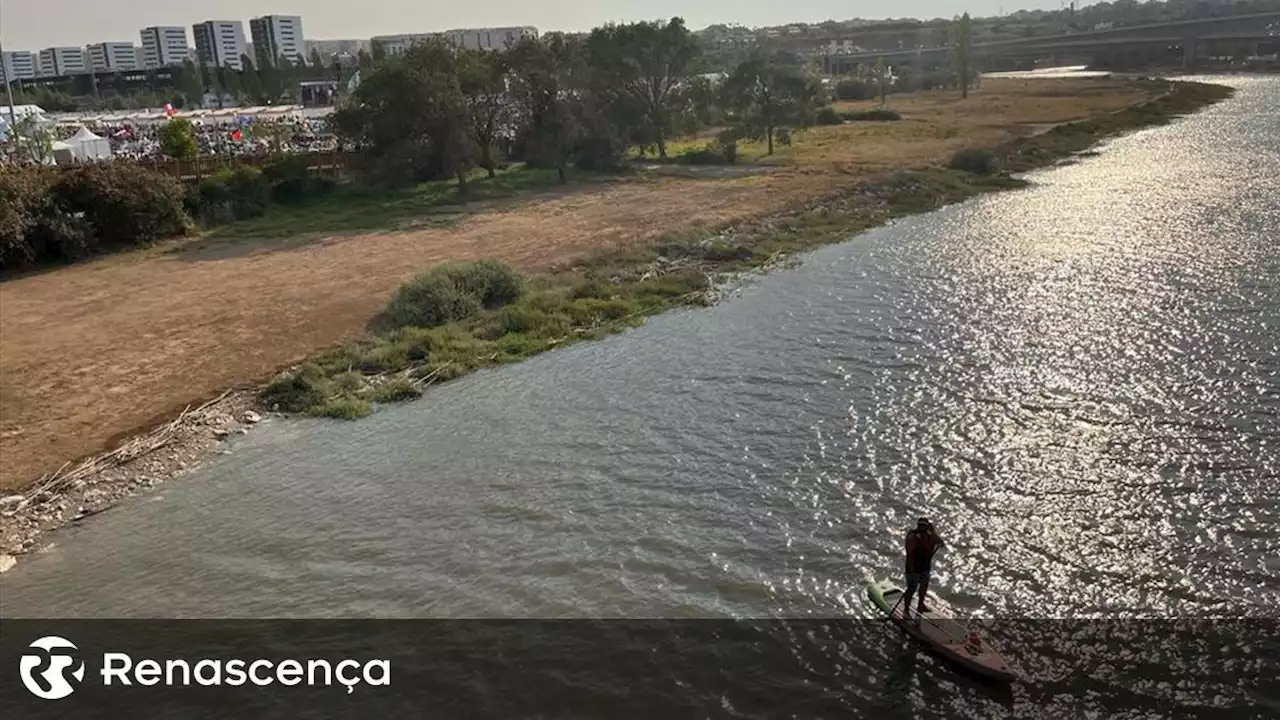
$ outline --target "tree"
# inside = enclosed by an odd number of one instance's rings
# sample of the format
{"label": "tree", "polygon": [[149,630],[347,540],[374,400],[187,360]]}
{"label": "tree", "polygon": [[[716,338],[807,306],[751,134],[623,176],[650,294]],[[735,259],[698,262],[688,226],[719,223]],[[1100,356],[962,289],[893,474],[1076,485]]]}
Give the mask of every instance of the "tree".
{"label": "tree", "polygon": [[769,155],[774,152],[774,136],[778,130],[808,124],[823,101],[821,84],[798,68],[774,63],[764,55],[757,53],[742,63],[730,74],[723,87],[724,106],[734,111],[734,130],[743,137],[767,140]]}
{"label": "tree", "polygon": [[373,56],[363,48],[360,48],[357,54],[357,65],[360,70],[367,70],[371,69],[374,63]]}
{"label": "tree", "polygon": [[317,48],[313,48],[309,56],[309,60],[311,67],[323,70],[325,65]]}
{"label": "tree", "polygon": [[664,24],[657,22],[643,22],[620,25],[612,24],[594,29],[586,42],[591,67],[596,75],[597,92],[606,96],[614,94],[627,98],[642,113],[641,120],[654,131],[660,157],[666,159],[666,137],[672,130],[672,123],[686,97],[677,91],[685,77],[692,62],[701,53],[696,39],[686,28],[683,20],[677,17]]}
{"label": "tree", "polygon": [[259,63],[259,83],[262,89],[262,93],[265,101],[269,103],[273,103],[278,102],[283,92],[284,86],[279,69],[270,64],[263,65]]}
{"label": "tree", "polygon": [[457,56],[460,88],[467,111],[469,123],[469,132],[480,153],[479,165],[486,169],[489,177],[495,177],[495,164],[492,158],[492,148],[500,133],[509,127],[512,115],[511,103],[506,90],[507,72],[506,54],[492,51],[459,49]]}
{"label": "tree", "polygon": [[4,137],[4,155],[17,159],[27,160],[38,165],[50,164],[53,157],[52,137],[48,131],[40,126],[33,115],[28,115],[16,121]]}
{"label": "tree", "polygon": [[234,98],[239,99],[245,94],[243,80],[241,73],[230,67],[220,68],[220,80],[219,85],[229,94]]}
{"label": "tree", "polygon": [[882,106],[886,104],[886,98],[888,87],[888,71],[881,56],[876,62],[873,70],[877,84],[880,103]]}
{"label": "tree", "polygon": [[962,98],[967,98],[970,81],[970,75],[972,40],[972,21],[967,11],[951,25],[951,44],[954,50],[958,76],[957,81],[962,93]]}
{"label": "tree", "polygon": [[160,128],[158,132],[161,151],[167,156],[180,159],[191,159],[197,156],[198,150],[196,142],[194,128],[190,122],[184,118],[174,117],[166,121]]}
{"label": "tree", "polygon": [[371,41],[371,60],[375,63],[386,59],[387,55],[385,47],[380,41]]}
{"label": "tree", "polygon": [[582,127],[574,107],[580,89],[575,87],[574,77],[581,55],[577,42],[561,34],[553,33],[537,39],[527,37],[520,40],[510,49],[511,89],[525,146],[526,159],[532,163],[555,167],[560,181],[567,182],[567,165],[582,134]]}
{"label": "tree", "polygon": [[241,59],[242,67],[244,68],[241,74],[241,82],[243,95],[255,102],[264,102],[263,89],[259,74],[252,60],[247,54],[242,54]]}
{"label": "tree", "polygon": [[466,174],[473,165],[474,147],[469,131],[471,124],[467,106],[460,86],[457,49],[445,39],[430,39],[379,65],[363,79],[348,105],[331,115],[332,121],[339,135],[363,148],[370,170],[384,180],[395,182],[432,179],[455,174],[462,194],[467,192]]}
{"label": "tree", "polygon": [[180,68],[175,68],[173,79],[176,90],[187,97],[195,100],[198,104],[204,93],[205,86],[200,71],[190,59],[186,59]]}

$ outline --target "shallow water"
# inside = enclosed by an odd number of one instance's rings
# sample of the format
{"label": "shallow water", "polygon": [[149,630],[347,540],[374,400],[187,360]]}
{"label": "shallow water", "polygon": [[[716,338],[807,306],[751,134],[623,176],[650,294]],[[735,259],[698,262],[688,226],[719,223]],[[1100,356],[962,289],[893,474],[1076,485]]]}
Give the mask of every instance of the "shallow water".
{"label": "shallow water", "polygon": [[[873,617],[861,593],[864,582],[897,578],[901,534],[920,514],[929,514],[950,544],[934,567],[934,590],[964,612],[995,618],[1280,617],[1280,448],[1280,80],[1232,78],[1238,97],[1177,123],[1111,141],[1098,156],[1034,175],[1035,186],[905,220],[811,254],[800,266],[751,281],[720,306],[663,315],[639,330],[462,379],[360,422],[270,421],[196,473],[56,537],[57,547],[2,576],[4,616],[187,617]],[[1095,679],[1098,697],[1122,696],[1104,680]]]}

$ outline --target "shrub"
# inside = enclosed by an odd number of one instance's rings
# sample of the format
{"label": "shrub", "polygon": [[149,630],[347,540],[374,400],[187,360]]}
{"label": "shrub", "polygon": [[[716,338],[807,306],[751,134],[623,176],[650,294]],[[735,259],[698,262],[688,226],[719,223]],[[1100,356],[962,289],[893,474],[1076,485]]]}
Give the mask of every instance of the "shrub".
{"label": "shrub", "polygon": [[260,394],[259,398],[264,407],[293,413],[301,412],[324,403],[329,395],[329,386],[322,372],[318,367],[309,364],[303,366],[295,372],[282,375],[273,380]]}
{"label": "shrub", "polygon": [[829,126],[842,124],[843,120],[840,114],[832,107],[828,106],[820,109],[817,113],[815,119],[815,124]]}
{"label": "shrub", "polygon": [[207,227],[265,215],[270,199],[271,188],[263,172],[251,167],[242,167],[234,170],[223,169],[204,179],[192,189],[188,190],[184,203],[189,213]]}
{"label": "shrub", "polygon": [[693,165],[719,165],[732,164],[736,161],[737,149],[735,141],[723,142],[718,140],[700,148],[687,150],[676,157],[676,162],[680,164]]}
{"label": "shrub", "polygon": [[396,377],[388,380],[377,386],[372,393],[372,401],[379,403],[387,403],[403,401],[418,398],[422,393],[407,377]]}
{"label": "shrub", "polygon": [[949,163],[949,168],[980,175],[991,175],[997,170],[997,164],[994,156],[990,151],[983,149],[971,148],[958,151],[952,157]]}
{"label": "shrub", "polygon": [[183,188],[177,180],[145,168],[127,163],[82,166],[63,171],[51,189],[55,201],[72,212],[82,212],[95,229],[98,240],[103,246],[133,246],[150,244],[158,240],[182,234],[187,230],[187,220],[183,208]]}
{"label": "shrub", "polygon": [[849,121],[896,121],[902,119],[900,114],[892,110],[880,108],[862,111],[847,111],[840,114],[843,119]]}
{"label": "shrub", "polygon": [[187,217],[183,209],[183,192],[176,180],[144,168],[122,164],[105,164],[54,171],[43,168],[6,168],[0,174],[0,270],[11,270],[82,259],[110,246],[123,247],[148,244],[156,240],[180,234],[187,229]]}
{"label": "shrub", "polygon": [[839,82],[835,89],[836,98],[842,100],[861,100],[870,99],[876,96],[877,92],[877,88],[871,83],[865,82],[861,80],[851,79],[847,79]]}
{"label": "shrub", "polygon": [[452,263],[440,266],[436,271],[453,282],[459,290],[477,300],[483,307],[491,309],[503,306],[519,298],[523,284],[520,276],[513,268],[494,260],[480,260],[476,261]]}
{"label": "shrub", "polygon": [[474,297],[461,291],[451,278],[437,269],[417,276],[400,287],[393,296],[387,308],[387,318],[393,326],[400,327],[410,326],[433,327],[457,320],[481,310],[481,303]]}
{"label": "shrub", "polygon": [[266,164],[262,171],[269,184],[269,194],[271,199],[282,204],[290,204],[325,195],[336,186],[332,179],[318,176],[310,171],[308,161],[301,157],[283,157]]}

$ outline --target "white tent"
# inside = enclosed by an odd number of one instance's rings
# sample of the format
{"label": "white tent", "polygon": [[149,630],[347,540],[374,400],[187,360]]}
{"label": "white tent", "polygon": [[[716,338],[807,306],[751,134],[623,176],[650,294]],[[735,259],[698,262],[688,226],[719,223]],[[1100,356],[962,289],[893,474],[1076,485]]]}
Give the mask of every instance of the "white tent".
{"label": "white tent", "polygon": [[86,128],[82,126],[78,132],[66,141],[71,146],[77,160],[82,161],[108,159],[113,155],[109,140],[95,134]]}
{"label": "white tent", "polygon": [[72,164],[76,160],[74,148],[68,143],[56,140],[51,142],[50,146],[51,154],[46,160],[46,164],[52,164],[63,165]]}

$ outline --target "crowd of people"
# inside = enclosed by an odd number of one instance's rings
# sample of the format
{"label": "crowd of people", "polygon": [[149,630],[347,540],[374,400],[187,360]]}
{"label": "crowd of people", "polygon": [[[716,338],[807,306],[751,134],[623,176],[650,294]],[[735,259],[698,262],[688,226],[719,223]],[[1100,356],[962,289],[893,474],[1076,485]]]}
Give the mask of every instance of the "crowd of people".
{"label": "crowd of people", "polygon": [[[325,117],[288,116],[274,118],[266,117],[235,116],[225,120],[191,119],[199,152],[203,155],[262,155],[276,153],[330,152],[338,148],[338,140],[331,132]],[[144,160],[162,157],[159,134],[163,122],[89,121],[59,126],[58,139],[66,140],[83,126],[98,135],[108,139],[114,156],[118,158]]]}

